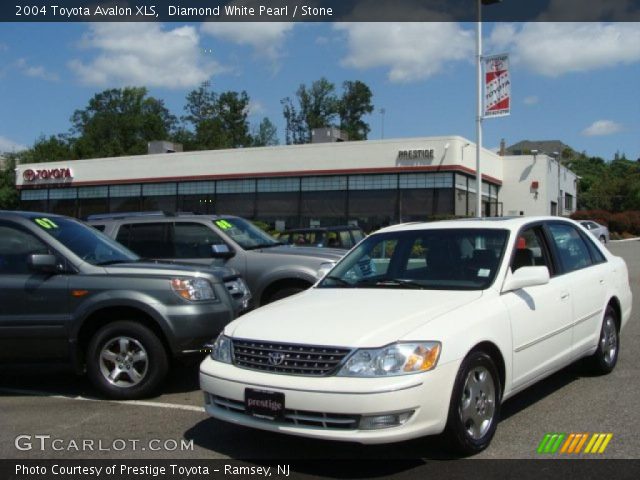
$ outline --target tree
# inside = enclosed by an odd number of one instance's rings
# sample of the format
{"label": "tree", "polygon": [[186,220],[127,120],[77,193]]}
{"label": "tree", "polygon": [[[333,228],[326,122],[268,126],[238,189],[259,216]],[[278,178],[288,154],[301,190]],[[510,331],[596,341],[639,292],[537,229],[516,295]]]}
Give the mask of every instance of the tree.
{"label": "tree", "polygon": [[363,116],[372,112],[374,108],[371,103],[372,93],[368,86],[364,83],[360,81],[345,81],[343,84],[343,94],[339,103],[340,128],[348,134],[349,140],[366,140],[370,129],[369,125],[361,119]]}
{"label": "tree", "polygon": [[257,147],[260,146],[269,146],[278,145],[279,141],[277,137],[277,130],[275,125],[265,116],[258,127],[254,132],[252,136],[252,145]]}
{"label": "tree", "polygon": [[42,136],[34,142],[34,144],[31,148],[16,153],[16,159],[21,163],[35,163],[76,159],[73,150],[73,146],[75,139],[65,134],[60,134],[56,136],[52,135],[48,137]]}
{"label": "tree", "polygon": [[95,95],[85,109],[75,111],[71,118],[74,132],[78,137],[74,144],[73,149],[77,158],[91,158],[142,154],[146,153],[148,141],[168,139],[177,119],[166,109],[162,100],[147,96],[147,90],[143,87],[128,87],[121,89],[109,89]]}
{"label": "tree", "polygon": [[286,138],[287,144],[309,143],[311,139],[311,131],[316,128],[334,126],[338,113],[339,101],[335,94],[335,86],[324,77],[319,80],[313,82],[309,88],[302,83],[296,92],[297,108],[289,97],[284,98],[281,102],[283,106],[283,113],[287,124],[286,129]]}
{"label": "tree", "polygon": [[16,153],[10,153],[4,154],[4,167],[0,169],[0,209],[13,209],[17,207],[19,198],[15,183],[15,172],[16,160],[20,152]]}
{"label": "tree", "polygon": [[[239,92],[228,91],[218,95],[210,89],[210,82],[204,82],[196,89],[190,92],[186,98],[186,104],[184,108],[186,115],[182,117],[183,121],[191,125],[193,129],[193,144],[188,149],[196,150],[245,147],[251,145],[251,137],[249,132],[248,115],[249,97],[246,91]],[[180,136],[190,138],[183,131]],[[184,147],[189,147],[186,143]]]}
{"label": "tree", "polygon": [[311,131],[316,128],[338,126],[349,134],[349,139],[358,140],[366,139],[370,130],[369,125],[362,120],[363,115],[372,112],[374,107],[371,103],[372,93],[368,86],[360,81],[344,81],[343,86],[343,92],[341,98],[337,97],[334,84],[323,78],[313,82],[310,87],[301,84],[296,93],[295,101],[288,97],[284,98],[281,102],[286,123],[285,135],[287,144],[307,143],[311,141]]}

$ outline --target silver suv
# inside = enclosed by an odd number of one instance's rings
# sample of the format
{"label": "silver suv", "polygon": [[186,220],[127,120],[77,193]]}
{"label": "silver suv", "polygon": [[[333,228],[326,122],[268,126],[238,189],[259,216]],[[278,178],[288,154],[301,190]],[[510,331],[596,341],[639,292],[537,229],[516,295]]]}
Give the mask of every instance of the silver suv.
{"label": "silver suv", "polygon": [[70,362],[78,373],[85,372],[98,389],[111,398],[128,399],[148,396],[159,387],[168,370],[171,359],[202,352],[203,346],[218,334],[226,324],[236,318],[238,307],[217,275],[203,268],[146,262],[121,245],[92,228],[74,219],[53,214],[0,211],[0,364],[16,364],[36,362]]}
{"label": "silver suv", "polygon": [[238,270],[248,285],[257,306],[278,300],[306,289],[316,282],[318,272],[323,265],[335,262],[345,254],[345,250],[284,245],[245,219],[233,216],[187,215],[171,216],[158,212],[133,214],[107,214],[89,217],[88,223],[101,230],[107,235],[144,257],[190,264],[227,266]]}

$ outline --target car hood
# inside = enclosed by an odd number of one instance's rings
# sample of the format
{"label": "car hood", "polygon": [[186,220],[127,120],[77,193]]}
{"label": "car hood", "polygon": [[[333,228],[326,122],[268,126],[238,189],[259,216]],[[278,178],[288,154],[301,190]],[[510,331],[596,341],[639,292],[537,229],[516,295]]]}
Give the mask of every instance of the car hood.
{"label": "car hood", "polygon": [[152,264],[171,269],[175,266],[179,268],[186,266],[189,270],[204,271],[212,274],[221,279],[226,280],[236,278],[240,276],[239,271],[233,268],[225,266],[219,266],[211,264],[210,265],[206,265],[195,263],[184,262],[177,260],[154,260],[146,259],[139,264],[146,265]]}
{"label": "car hood", "polygon": [[311,257],[325,260],[326,261],[336,261],[342,258],[346,254],[345,250],[314,247],[308,247],[288,245],[284,245],[258,250],[255,251],[261,251],[265,253],[281,255],[302,256]]}
{"label": "car hood", "polygon": [[417,328],[445,314],[482,297],[482,291],[451,291],[388,289],[326,289],[315,288],[261,308],[226,326],[225,333],[236,338],[287,343],[322,345],[353,348],[360,347],[380,347],[401,339],[412,340],[406,337]]}
{"label": "car hood", "polygon": [[120,263],[103,267],[110,274],[119,275],[117,274],[134,275],[150,275],[185,276],[196,276],[204,274],[213,275],[219,279],[220,277],[214,273],[210,267],[206,266],[193,266],[180,264],[146,261],[140,262]]}

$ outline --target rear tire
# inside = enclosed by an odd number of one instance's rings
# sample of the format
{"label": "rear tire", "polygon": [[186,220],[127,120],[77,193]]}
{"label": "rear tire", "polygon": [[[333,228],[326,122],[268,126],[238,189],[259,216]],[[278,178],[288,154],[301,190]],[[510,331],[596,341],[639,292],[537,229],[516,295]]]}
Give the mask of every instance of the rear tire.
{"label": "rear tire", "polygon": [[500,415],[501,393],[502,389],[498,372],[494,362],[489,355],[481,351],[472,351],[463,361],[456,377],[451,397],[447,423],[444,434],[452,451],[465,456],[478,453],[486,448],[490,443],[495,433]]}
{"label": "rear tire", "polygon": [[126,400],[146,397],[154,393],[164,379],[168,370],[169,363],[167,353],[161,341],[155,333],[145,326],[134,321],[117,321],[106,325],[97,331],[91,339],[87,351],[87,374],[94,385],[108,398]]}
{"label": "rear tire", "polygon": [[617,317],[615,310],[609,305],[605,310],[598,343],[598,347],[596,351],[588,360],[592,372],[598,375],[605,375],[610,373],[616,366],[619,354],[619,334],[616,321]]}

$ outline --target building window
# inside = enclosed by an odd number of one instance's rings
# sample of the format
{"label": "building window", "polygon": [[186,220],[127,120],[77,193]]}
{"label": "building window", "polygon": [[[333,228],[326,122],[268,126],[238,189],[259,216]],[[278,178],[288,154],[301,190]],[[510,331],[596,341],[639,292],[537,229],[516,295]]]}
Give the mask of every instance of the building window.
{"label": "building window", "polygon": [[137,184],[132,185],[114,185],[109,187],[109,212],[126,212],[139,211],[141,208],[141,185]]}
{"label": "building window", "polygon": [[565,210],[573,211],[573,196],[570,194],[566,193],[564,199],[564,204]]}
{"label": "building window", "polygon": [[144,184],[142,187],[143,198],[142,203],[142,209],[146,211],[151,210],[151,211],[158,210],[172,212],[176,210],[177,204],[176,194],[177,190],[177,184],[172,182],[168,183],[156,184]]}
{"label": "building window", "polygon": [[218,181],[216,187],[217,193],[251,193],[255,192],[256,181],[252,179],[246,180],[226,180]]}
{"label": "building window", "polygon": [[448,188],[453,188],[453,174],[446,172],[441,173],[427,173],[405,174],[401,174],[399,180],[399,188],[401,189]]}
{"label": "building window", "polygon": [[80,218],[85,218],[90,215],[108,212],[108,186],[93,186],[91,187],[82,187],[78,188],[78,207],[77,216]]}
{"label": "building window", "polygon": [[349,176],[349,190],[376,190],[397,189],[398,182],[397,175],[393,174],[388,175],[357,175]]}
{"label": "building window", "polygon": [[58,189],[51,189],[49,192],[49,205],[48,210],[53,213],[71,216],[76,216],[77,188],[60,188]]}
{"label": "building window", "polygon": [[322,177],[303,177],[301,180],[301,189],[303,192],[308,191],[342,191],[347,190],[347,176],[324,176]]}
{"label": "building window", "polygon": [[215,193],[215,181],[197,181],[195,182],[186,182],[178,184],[178,195],[204,194],[211,194]]}
{"label": "building window", "polygon": [[47,205],[48,191],[45,189],[40,189],[36,190],[25,190],[21,191],[21,208],[26,210],[41,211],[47,211]]}
{"label": "building window", "polygon": [[259,179],[257,182],[257,192],[298,192],[300,189],[300,179],[296,177],[294,178],[273,178]]}

